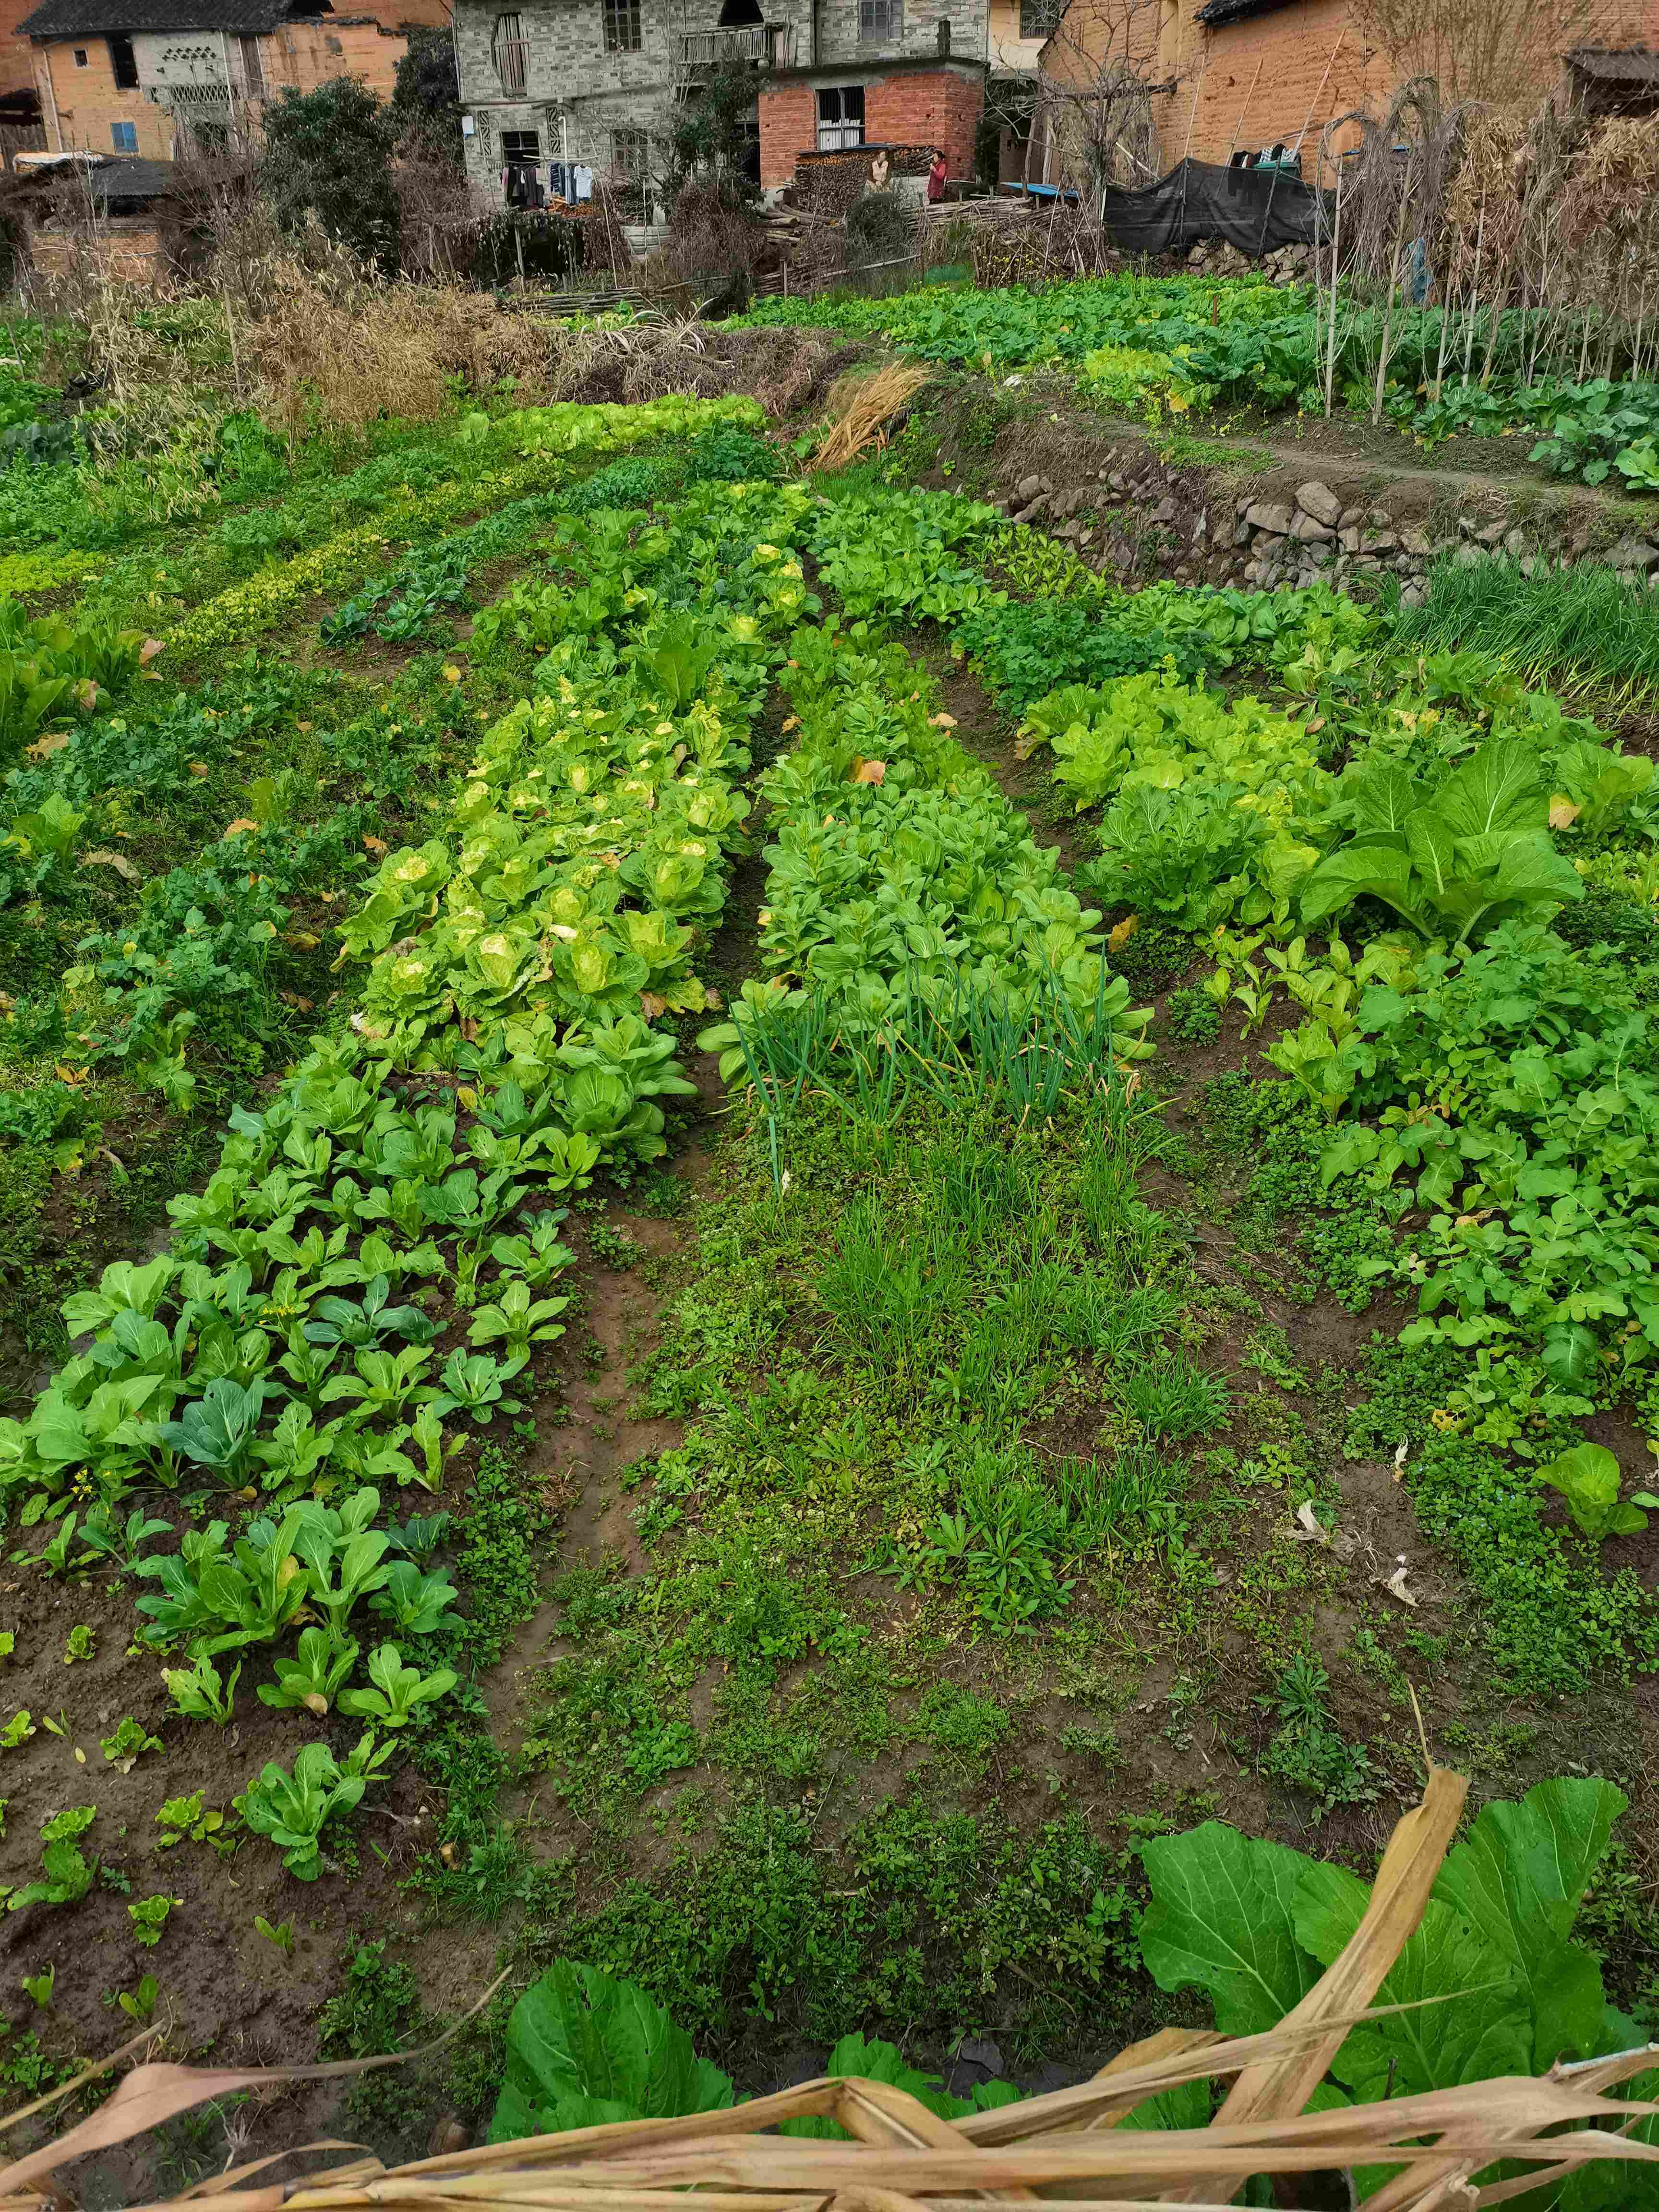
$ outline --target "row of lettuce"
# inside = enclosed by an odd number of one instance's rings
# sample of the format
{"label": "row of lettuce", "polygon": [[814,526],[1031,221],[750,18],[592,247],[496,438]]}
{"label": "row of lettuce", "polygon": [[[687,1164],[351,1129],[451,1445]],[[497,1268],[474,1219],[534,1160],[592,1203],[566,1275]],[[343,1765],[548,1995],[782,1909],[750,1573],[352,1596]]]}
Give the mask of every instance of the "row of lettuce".
{"label": "row of lettuce", "polygon": [[[520,1412],[546,1349],[563,1334],[562,1197],[586,1187],[601,1163],[637,1166],[664,1152],[662,1097],[691,1091],[654,1017],[710,1003],[691,958],[720,917],[730,857],[742,848],[750,735],[786,636],[809,604],[790,546],[805,493],[696,485],[661,519],[570,518],[553,533],[545,574],[515,588],[479,624],[477,664],[545,648],[530,694],[489,729],[438,836],[388,856],[343,935],[340,964],[368,963],[355,1010],[257,1109],[236,1109],[205,1188],[173,1200],[170,1248],[148,1264],[118,1263],[64,1307],[67,1325],[89,1340],[57,1373],[27,1419],[0,1427],[6,1498],[60,1569],[105,1562],[134,1580],[143,1641],[170,1657],[168,1691],[182,1715],[228,1723],[244,1668],[270,1661],[259,1699],[319,1722],[336,1711],[373,1723],[356,1749],[341,1755],[320,1735],[252,1782],[239,1806],[302,1879],[320,1870],[320,1836],[386,1769],[390,1733],[460,1686],[452,1668],[454,1587],[419,1532],[385,1520],[382,1498],[441,1487],[446,1461],[473,1434]],[[206,1501],[253,1493],[261,1508],[235,1536]],[[149,1516],[135,1501],[160,1489],[185,1507],[183,1536]]]}

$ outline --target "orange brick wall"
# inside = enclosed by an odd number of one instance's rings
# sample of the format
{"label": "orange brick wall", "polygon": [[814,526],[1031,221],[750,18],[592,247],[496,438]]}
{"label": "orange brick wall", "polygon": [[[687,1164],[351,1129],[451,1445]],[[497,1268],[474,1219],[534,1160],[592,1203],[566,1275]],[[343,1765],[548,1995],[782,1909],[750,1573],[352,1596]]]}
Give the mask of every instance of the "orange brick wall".
{"label": "orange brick wall", "polygon": [[[87,149],[108,154],[114,150],[112,125],[118,120],[133,124],[137,155],[152,160],[170,160],[173,152],[173,118],[137,89],[116,87],[106,38],[88,34],[34,46],[37,76],[49,147],[52,150]],[[77,48],[86,54],[86,66],[77,68],[73,58]]]}
{"label": "orange brick wall", "polygon": [[18,33],[17,26],[39,0],[0,0],[0,94],[28,88],[36,83],[33,59],[30,41]]}
{"label": "orange brick wall", "polygon": [[902,72],[866,84],[865,127],[866,139],[878,143],[942,147],[951,178],[962,179],[973,174],[976,131],[984,97],[981,80],[949,71]]}
{"label": "orange brick wall", "polygon": [[[113,152],[112,125],[120,120],[135,125],[137,155],[162,161],[174,157],[174,128],[169,112],[149,100],[142,88],[117,88],[106,38],[91,35],[35,46],[33,55],[49,144],[52,150],[83,149]],[[286,25],[258,41],[267,90],[274,97],[288,87],[307,91],[342,76],[360,79],[384,99],[393,90],[397,64],[408,48],[404,35],[374,18],[335,17]],[[407,21],[443,21],[444,0],[386,0],[381,15]],[[77,48],[87,55],[86,67],[77,67],[73,58]],[[54,98],[58,130],[53,136]]]}
{"label": "orange brick wall", "polygon": [[[976,133],[982,104],[982,82],[977,73],[927,70],[899,71],[883,76],[865,78],[865,138],[872,143],[941,146],[952,178],[969,177],[973,170]],[[769,190],[792,182],[799,155],[815,150],[817,126],[816,87],[793,81],[765,87],[758,99],[762,186]],[[858,71],[851,70],[836,82],[857,82]]]}
{"label": "orange brick wall", "polygon": [[[306,91],[343,75],[360,79],[383,98],[389,98],[394,86],[396,65],[408,48],[404,37],[374,22],[347,22],[323,20],[286,24],[259,43],[269,89],[275,94],[289,85]],[[409,20],[434,20],[418,17],[410,9]]]}
{"label": "orange brick wall", "polygon": [[[1166,168],[1189,153],[1196,160],[1224,163],[1236,149],[1256,149],[1281,140],[1303,142],[1305,174],[1311,182],[1321,131],[1334,117],[1356,106],[1376,106],[1387,99],[1390,71],[1352,23],[1347,0],[1295,0],[1269,14],[1213,30],[1193,21],[1187,8],[1166,32],[1163,59],[1166,71],[1182,79],[1176,94],[1161,103],[1160,130]],[[1170,30],[1180,45],[1172,55]]]}
{"label": "orange brick wall", "polygon": [[[1294,0],[1266,14],[1213,29],[1195,21],[1190,0],[1164,8],[1159,52],[1159,75],[1181,79],[1176,94],[1158,103],[1161,143],[1166,169],[1185,156],[1224,163],[1233,151],[1303,139],[1304,173],[1311,182],[1322,131],[1334,118],[1354,107],[1385,110],[1399,72],[1356,25],[1348,0]],[[1620,46],[1659,41],[1659,0],[1597,0],[1588,12],[1575,3],[1561,44]],[[1559,89],[1560,73],[1553,60],[1541,68],[1534,94],[1540,100]],[[1106,0],[1074,0],[1066,24],[1084,10],[1106,4]],[[1343,131],[1333,141],[1333,151],[1343,151],[1356,134]]]}
{"label": "orange brick wall", "polygon": [[798,155],[816,147],[816,100],[813,87],[799,82],[766,85],[757,98],[762,188],[772,189],[787,185],[793,181]]}
{"label": "orange brick wall", "polygon": [[164,242],[157,224],[142,218],[115,218],[102,225],[95,242],[82,234],[55,233],[37,228],[29,234],[29,255],[35,271],[43,276],[70,276],[98,266],[110,280],[143,285],[154,284],[164,272],[167,263]]}

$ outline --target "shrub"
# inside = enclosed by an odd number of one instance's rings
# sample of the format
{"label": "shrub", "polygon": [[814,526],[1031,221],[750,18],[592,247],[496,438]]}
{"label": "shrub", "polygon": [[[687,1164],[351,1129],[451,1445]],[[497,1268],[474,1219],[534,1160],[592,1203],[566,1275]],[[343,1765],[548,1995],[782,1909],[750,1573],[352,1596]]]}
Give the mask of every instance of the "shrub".
{"label": "shrub", "polygon": [[288,87],[265,112],[266,153],[260,179],[279,221],[287,230],[301,231],[313,219],[361,259],[391,275],[397,268],[399,222],[391,165],[398,125],[374,93],[353,79],[339,76],[306,94]]}
{"label": "shrub", "polygon": [[915,250],[915,227],[912,216],[896,198],[889,192],[871,192],[854,203],[845,218],[848,267],[860,268],[906,257]]}

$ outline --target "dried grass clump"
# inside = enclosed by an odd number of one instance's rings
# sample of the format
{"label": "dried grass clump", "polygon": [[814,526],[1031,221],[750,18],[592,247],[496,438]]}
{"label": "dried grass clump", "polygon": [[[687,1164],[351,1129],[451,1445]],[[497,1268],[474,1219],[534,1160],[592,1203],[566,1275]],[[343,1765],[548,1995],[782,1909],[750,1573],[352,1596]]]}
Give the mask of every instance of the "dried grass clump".
{"label": "dried grass clump", "polygon": [[891,362],[872,370],[849,372],[837,380],[829,393],[829,410],[834,426],[811,463],[816,470],[842,466],[866,451],[885,447],[889,426],[930,378],[931,371],[914,364]]}
{"label": "dried grass clump", "polygon": [[245,341],[261,411],[271,426],[296,439],[318,420],[360,434],[384,411],[424,422],[441,418],[453,405],[449,380],[459,375],[477,388],[511,375],[531,398],[540,395],[546,383],[550,347],[546,332],[528,317],[501,311],[490,296],[451,283],[413,283],[368,276],[338,248],[296,252],[275,245],[237,272],[251,314]]}
{"label": "dried grass clump", "polygon": [[547,375],[550,398],[637,403],[675,392],[711,398],[738,392],[756,398],[775,420],[820,404],[831,381],[852,360],[864,358],[864,349],[840,343],[824,332],[789,328],[732,329],[669,317],[644,318],[615,330],[559,330],[552,337],[553,353]]}
{"label": "dried grass clump", "polygon": [[[947,2122],[902,2090],[866,2080],[820,2079],[728,2109],[681,2118],[618,2123],[447,2154],[387,2172],[371,2156],[293,2182],[273,2179],[270,2157],[197,2185],[186,2200],[192,2212],[665,2212],[688,2189],[696,2212],[1007,2212],[1036,2198],[1087,2203],[1091,2212],[1149,2212],[1152,2204],[1225,2205],[1258,2173],[1273,2177],[1276,2203],[1299,2203],[1297,2178],[1382,2164],[1396,2170],[1369,2202],[1381,2212],[1422,2212],[1502,2201],[1605,2160],[1659,2161],[1659,2147],[1630,2141],[1619,2130],[1659,2109],[1605,2094],[1655,2063],[1650,2048],[1555,2068],[1541,2079],[1511,2077],[1307,2115],[1303,2109],[1352,2027],[1364,2018],[1422,1913],[1458,1823],[1468,1787],[1464,1778],[1432,1767],[1423,1802],[1399,1822],[1380,1866],[1366,1911],[1347,1947],[1303,2001],[1270,2033],[1230,2039],[1208,2031],[1168,2027],[1121,2053],[1086,2083]],[[256,2071],[139,2065],[92,2118],[0,2174],[0,2212],[68,2212],[62,2171],[215,2097],[398,2063],[382,2059]],[[1142,2101],[1195,2080],[1231,2078],[1232,2086],[1210,2127],[1183,2130],[1130,2130],[1118,2125]],[[851,2142],[775,2136],[763,2131],[802,2116],[837,2120]],[[1504,2160],[1530,2171],[1477,2195],[1471,2178]]]}

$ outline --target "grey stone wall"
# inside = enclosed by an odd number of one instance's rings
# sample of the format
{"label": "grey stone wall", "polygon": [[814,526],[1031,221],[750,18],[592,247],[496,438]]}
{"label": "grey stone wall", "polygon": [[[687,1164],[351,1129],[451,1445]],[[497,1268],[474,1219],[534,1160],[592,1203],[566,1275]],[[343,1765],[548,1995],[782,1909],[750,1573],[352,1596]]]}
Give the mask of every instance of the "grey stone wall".
{"label": "grey stone wall", "polygon": [[716,27],[721,0],[641,0],[641,46],[638,52],[606,52],[601,0],[521,0],[518,8],[526,45],[526,89],[522,100],[504,100],[492,53],[495,22],[507,8],[498,0],[456,0],[453,17],[462,106],[474,117],[474,135],[465,142],[469,177],[492,202],[500,202],[501,132],[533,129],[540,133],[543,161],[560,158],[562,116],[570,158],[603,171],[611,161],[611,132],[618,128],[645,129],[656,139],[667,130],[680,33]]}
{"label": "grey stone wall", "polygon": [[[566,116],[570,157],[603,167],[610,161],[611,131],[617,127],[644,128],[659,137],[667,127],[680,34],[718,27],[720,0],[641,0],[641,49],[636,52],[606,52],[601,0],[521,0],[518,8],[526,41],[526,82],[522,100],[504,100],[493,60],[493,36],[501,0],[455,0],[454,25],[462,102],[475,118],[475,134],[465,142],[468,176],[492,202],[500,202],[500,134],[504,131],[537,130],[541,135],[543,161],[558,156],[560,114]],[[846,82],[896,59],[935,57],[940,19],[951,21],[952,58],[971,61],[986,58],[988,0],[901,0],[902,21],[892,36],[860,38],[860,0],[819,0],[815,70]],[[795,23],[803,58],[813,38],[811,0],[762,0],[768,21]]]}
{"label": "grey stone wall", "polygon": [[819,0],[817,67],[873,65],[896,58],[918,59],[937,55],[939,21],[945,19],[951,23],[951,51],[952,58],[981,62],[988,58],[988,0],[901,0],[902,21],[896,37],[860,38],[860,0]]}

